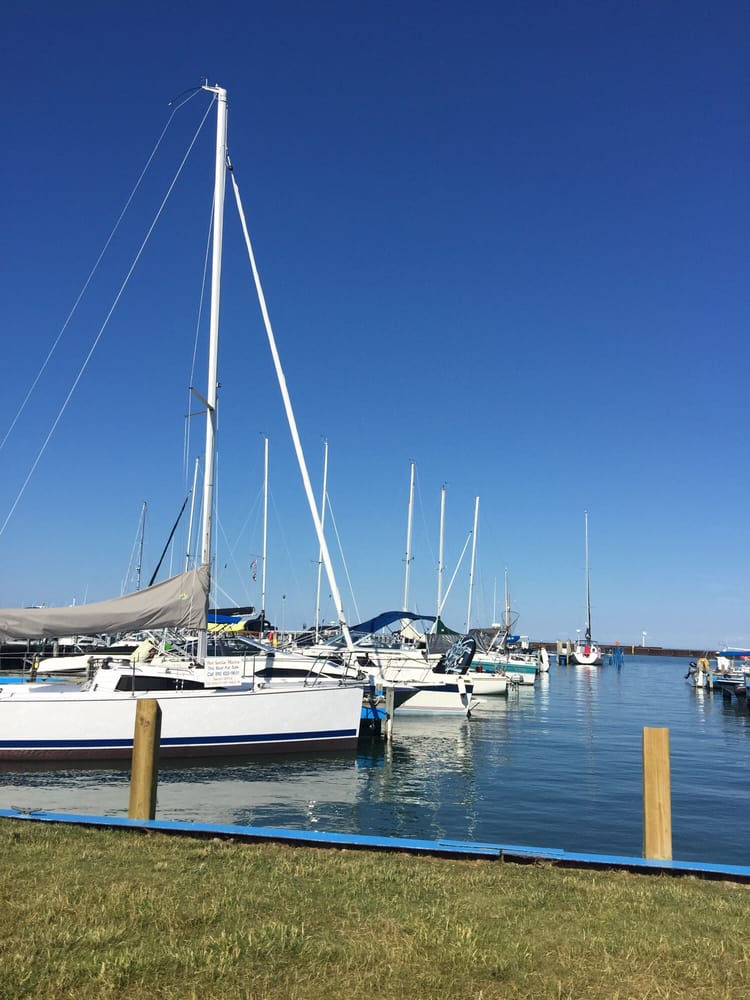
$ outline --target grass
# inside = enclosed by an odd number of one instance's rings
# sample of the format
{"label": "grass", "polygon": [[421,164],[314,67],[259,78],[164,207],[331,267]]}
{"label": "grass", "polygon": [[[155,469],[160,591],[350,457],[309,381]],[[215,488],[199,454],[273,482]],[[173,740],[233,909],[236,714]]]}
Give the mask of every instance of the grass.
{"label": "grass", "polygon": [[159,834],[2,820],[3,863],[0,998],[94,999],[135,998],[310,1000],[510,998],[624,999],[629,998],[749,998],[748,887],[687,877],[578,870],[487,861],[450,860],[394,854],[185,838]]}

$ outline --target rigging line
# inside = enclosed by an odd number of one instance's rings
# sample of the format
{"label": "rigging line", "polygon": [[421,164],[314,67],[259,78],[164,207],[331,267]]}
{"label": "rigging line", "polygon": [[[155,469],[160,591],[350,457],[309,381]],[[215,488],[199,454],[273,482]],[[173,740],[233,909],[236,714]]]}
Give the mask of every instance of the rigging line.
{"label": "rigging line", "polygon": [[227,603],[234,607],[239,607],[240,604],[235,597],[226,590],[218,581],[214,581],[213,584],[215,591],[214,596],[215,600],[214,602],[217,607],[220,602],[216,598],[218,593],[227,599]]}
{"label": "rigging line", "polygon": [[137,529],[132,548],[125,578],[122,585],[121,592],[121,597],[125,594],[127,586],[130,584],[137,550],[140,541],[142,547],[146,515],[147,504],[145,500],[142,505]]}
{"label": "rigging line", "polygon": [[438,616],[442,615],[442,612],[444,608],[457,574],[460,567],[467,548],[472,536],[472,532],[470,531],[465,542],[452,576],[445,594],[442,599],[438,612]]}
{"label": "rigging line", "polygon": [[424,534],[423,542],[426,544],[432,564],[437,563],[437,556],[431,540],[431,531],[428,527],[424,503],[424,498],[421,489],[419,474],[419,470],[417,467],[415,478],[415,487]]}
{"label": "rigging line", "polygon": [[[253,527],[250,533],[252,539],[257,528],[259,515],[262,509],[262,500],[263,498],[262,487],[260,487],[253,501],[248,508],[246,515],[236,534],[235,541],[231,548],[231,556],[235,553],[239,544],[244,537],[251,519],[254,515]],[[226,542],[230,543],[228,537]]]}
{"label": "rigging line", "polygon": [[212,101],[202,119],[162,201],[142,243],[128,271],[76,377],[22,485],[8,514],[0,527],[0,537],[2,536],[22,497],[81,379],[100,341],[112,315],[147,244],[197,139],[212,107]]}
{"label": "rigging line", "polygon": [[173,526],[156,567],[148,583],[148,587],[153,586],[160,569],[163,561],[168,551],[175,533],[188,502],[190,498],[190,494],[188,494],[185,499],[175,522]]}
{"label": "rigging line", "polygon": [[352,584],[345,556],[343,549],[329,495],[326,493],[325,499],[329,510],[339,551],[353,604],[358,622],[362,620],[357,603]]}
{"label": "rigging line", "polygon": [[168,107],[171,107],[185,95],[188,95],[180,103],[176,105],[175,110],[176,112],[198,93],[204,91],[204,85],[199,85],[194,87],[186,89],[179,94],[168,103]]}
{"label": "rigging line", "polygon": [[[217,523],[219,531],[226,544],[228,549],[228,553],[223,562],[222,569],[226,570],[230,563],[239,578],[241,590],[244,594],[246,599],[250,599],[249,589],[245,580],[245,575],[237,560],[235,553],[237,546],[237,540],[233,547],[222,522],[217,515]],[[218,578],[219,572],[219,568],[217,565],[215,574]],[[222,587],[222,592],[227,594],[226,590]],[[240,604],[235,599],[234,604]]]}
{"label": "rigging line", "polygon": [[116,221],[106,241],[58,334],[51,347],[40,369],[28,390],[17,412],[0,443],[0,452],[4,446],[26,407],[28,402],[50,361],[74,315],[115,235],[157,152],[176,113],[190,98],[185,101],[173,110],[168,119]]}

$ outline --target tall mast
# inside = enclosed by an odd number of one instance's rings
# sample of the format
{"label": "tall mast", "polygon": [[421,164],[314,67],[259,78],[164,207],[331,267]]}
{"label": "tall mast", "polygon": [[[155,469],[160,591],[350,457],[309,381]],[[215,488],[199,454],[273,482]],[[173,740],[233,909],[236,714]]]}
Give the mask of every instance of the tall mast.
{"label": "tall mast", "polygon": [[142,565],[144,542],[146,518],[147,502],[143,501],[140,530],[140,538],[138,560],[136,570],[136,591],[140,590]]}
{"label": "tall mast", "polygon": [[267,545],[268,511],[268,484],[269,462],[269,444],[267,435],[264,435],[264,481],[262,557],[261,572],[261,611],[260,634],[262,639],[265,633],[266,587]]}
{"label": "tall mast", "polygon": [[473,581],[475,562],[477,533],[479,508],[479,497],[477,496],[475,502],[475,510],[472,537],[472,547],[469,578],[469,587],[466,626],[466,632],[468,633],[470,629]]}
{"label": "tall mast", "polygon": [[508,572],[506,567],[505,572],[505,587],[504,591],[505,599],[505,621],[506,637],[510,634],[512,625],[511,616],[511,610],[510,595],[508,577]]}
{"label": "tall mast", "polygon": [[441,490],[440,523],[439,546],[438,562],[437,601],[437,608],[436,613],[438,620],[440,616],[442,605],[442,588],[443,566],[443,546],[446,488],[444,484]]}
{"label": "tall mast", "polygon": [[589,568],[588,522],[588,512],[585,510],[585,567],[586,589],[586,621],[585,638],[587,643],[591,643],[591,618],[590,595]]}
{"label": "tall mast", "polygon": [[407,523],[405,566],[405,576],[403,606],[402,607],[403,611],[408,611],[408,600],[411,552],[412,521],[413,515],[414,484],[415,472],[415,463],[411,461],[410,476],[410,484]]}
{"label": "tall mast", "polygon": [[[324,529],[326,507],[327,489],[328,461],[328,443],[326,439],[324,442],[324,456],[322,490],[320,516],[321,529]],[[315,621],[315,637],[317,642],[319,637],[320,621],[320,598],[323,562],[322,545],[319,550],[316,598]]]}
{"label": "tall mast", "polygon": [[[203,498],[203,510],[201,564],[211,566],[216,423],[216,411],[218,384],[218,349],[224,201],[227,152],[227,91],[221,87],[205,85],[203,89],[216,95],[217,109],[217,119],[213,213],[213,234],[208,373],[206,397],[207,411]],[[207,635],[204,629],[199,636],[199,659],[205,659],[207,648]]]}

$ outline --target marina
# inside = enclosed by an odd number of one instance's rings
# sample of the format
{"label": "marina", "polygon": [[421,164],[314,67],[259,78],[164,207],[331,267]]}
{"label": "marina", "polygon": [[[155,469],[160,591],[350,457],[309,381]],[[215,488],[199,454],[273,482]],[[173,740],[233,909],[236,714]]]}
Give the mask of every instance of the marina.
{"label": "marina", "polygon": [[[532,845],[559,851],[637,857],[642,855],[642,786],[641,741],[643,727],[667,727],[670,739],[673,857],[680,860],[727,865],[745,865],[750,793],[744,777],[750,760],[748,741],[750,719],[745,704],[687,683],[688,661],[680,658],[625,656],[622,667],[564,667],[554,661],[533,687],[515,687],[507,697],[482,700],[469,718],[398,718],[390,742],[363,739],[355,752],[234,759],[230,762],[162,762],[159,774],[156,820],[237,825],[357,836]],[[4,764],[0,789],[0,809],[127,817],[129,772],[126,766],[55,766],[40,764]]]}
{"label": "marina", "polygon": [[265,1000],[504,1000],[750,997],[746,892],[750,886],[750,662],[745,395],[748,187],[746,8],[735,5],[223,5],[186,4],[179,7],[13,5],[4,20],[7,77],[19,83],[6,105],[3,209],[5,396],[0,436],[0,815],[6,850],[1,1000],[261,997]]}
{"label": "marina", "polygon": [[[204,406],[206,437],[199,533],[194,530],[192,505],[183,571],[154,586],[161,558],[147,588],[104,601],[55,607],[38,604],[0,611],[0,640],[56,642],[81,634],[151,637],[145,654],[78,656],[79,680],[57,682],[49,673],[65,667],[65,659],[32,665],[46,680],[30,685],[0,684],[0,760],[4,761],[0,809],[23,814],[58,813],[117,819],[127,816],[134,705],[159,699],[155,745],[161,747],[156,814],[160,821],[305,833],[352,842],[358,838],[456,845],[535,845],[548,859],[572,854],[638,858],[644,852],[644,730],[668,731],[671,772],[670,855],[684,863],[742,866],[746,860],[747,681],[745,675],[717,680],[681,656],[637,656],[635,646],[606,648],[592,638],[588,510],[584,511],[585,629],[575,628],[578,639],[556,640],[556,654],[511,632],[513,622],[506,575],[506,628],[479,647],[471,626],[480,497],[475,496],[473,525],[447,588],[443,586],[446,485],[441,488],[437,599],[430,629],[416,629],[409,608],[414,462],[411,467],[403,606],[350,627],[324,532],[327,488],[316,498],[262,288],[227,140],[227,92],[207,82],[197,89],[209,94],[217,110],[206,396],[189,386]],[[209,633],[208,608],[226,588],[216,540],[218,344],[225,182],[230,178],[243,240],[319,551],[315,636],[318,632],[322,567],[342,640],[301,649],[261,643],[265,637],[268,444],[266,436],[259,646],[237,634]],[[444,605],[471,540],[468,604],[463,633],[444,627]],[[386,725],[362,726],[368,688],[390,706]],[[281,634],[287,620],[281,594]],[[319,658],[312,674],[307,652]]]}

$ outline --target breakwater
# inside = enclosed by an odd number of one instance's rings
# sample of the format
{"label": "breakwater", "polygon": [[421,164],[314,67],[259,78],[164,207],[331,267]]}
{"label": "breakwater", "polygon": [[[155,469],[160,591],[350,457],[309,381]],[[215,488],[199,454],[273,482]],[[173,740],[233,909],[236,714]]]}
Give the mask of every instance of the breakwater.
{"label": "breakwater", "polygon": [[[711,654],[713,651],[705,649],[689,648],[668,648],[657,646],[644,646],[637,644],[614,643],[600,642],[600,646],[604,652],[609,653],[618,645],[626,655],[645,657],[664,657],[693,659]],[[537,650],[543,647],[554,653],[558,640],[530,640],[528,644],[531,650]],[[568,642],[575,643],[570,638]]]}

